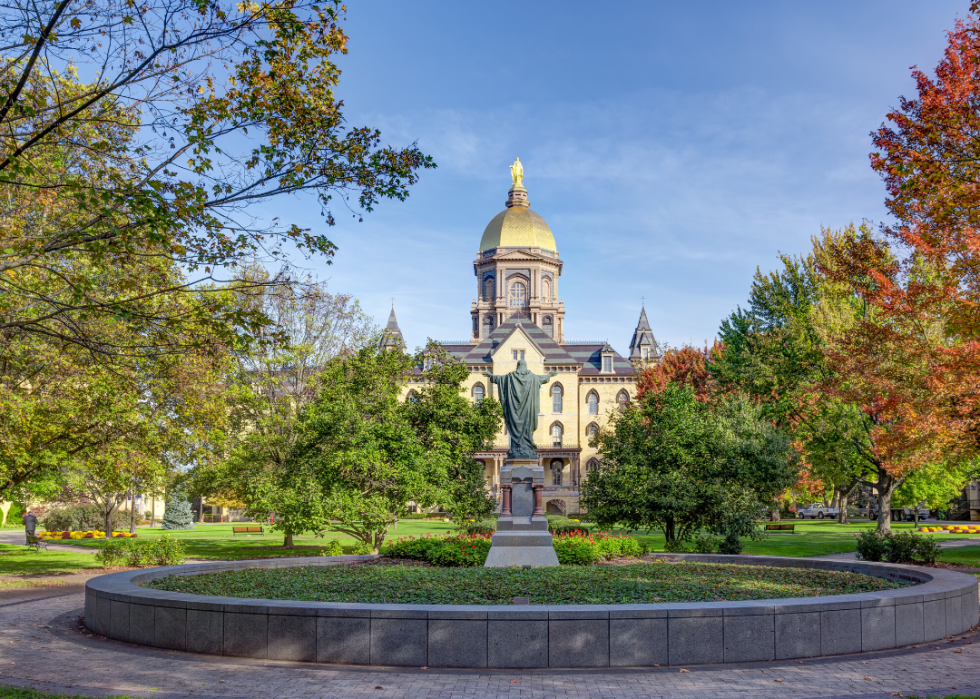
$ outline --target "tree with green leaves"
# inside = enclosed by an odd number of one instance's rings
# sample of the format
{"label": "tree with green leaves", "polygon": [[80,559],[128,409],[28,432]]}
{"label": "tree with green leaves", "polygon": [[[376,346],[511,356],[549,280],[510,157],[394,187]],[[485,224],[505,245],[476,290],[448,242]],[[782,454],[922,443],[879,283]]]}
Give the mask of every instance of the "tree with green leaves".
{"label": "tree with green leaves", "polygon": [[[300,424],[301,435],[277,483],[314,479],[328,528],[352,536],[377,553],[391,526],[407,512],[410,501],[424,507],[441,504],[458,518],[489,513],[493,507],[481,469],[472,454],[489,446],[501,425],[501,406],[490,398],[474,405],[463,396],[462,383],[468,375],[467,368],[432,343],[425,351],[414,356],[368,347],[351,356],[330,361],[322,375],[316,400],[307,407]],[[419,381],[409,401],[400,398],[409,376]]]}
{"label": "tree with green leaves", "polygon": [[775,504],[777,497],[797,478],[798,456],[785,435],[762,418],[760,410],[743,396],[733,395],[711,403],[700,401],[691,387],[669,383],[660,393],[651,391],[613,417],[611,427],[597,435],[600,465],[582,485],[582,502],[602,526],[618,525],[634,530],[660,529],[668,542],[687,539],[701,531],[732,537],[754,535],[757,531],[756,519]]}
{"label": "tree with green leaves", "polygon": [[[377,129],[347,123],[337,91],[341,73],[335,59],[348,51],[342,25],[345,9],[338,1],[236,2],[221,0],[90,0],[57,0],[44,4],[13,0],[0,19],[0,330],[55,338],[106,354],[174,350],[171,332],[188,322],[205,323],[229,345],[264,324],[262,317],[244,315],[240,308],[218,305],[210,313],[192,318],[156,305],[154,299],[198,291],[205,282],[219,280],[227,269],[263,254],[265,262],[285,259],[290,252],[331,256],[336,248],[320,229],[310,230],[288,215],[269,219],[255,215],[250,207],[284,196],[308,194],[320,202],[326,226],[333,225],[336,200],[356,219],[385,199],[405,200],[420,171],[435,164],[415,146],[385,146]],[[100,315],[133,326],[122,345],[107,342],[83,321]],[[145,284],[142,259],[163,259],[190,276]],[[120,278],[110,288],[94,282],[91,270],[117,269]],[[289,283],[284,276],[273,276],[272,284]]]}
{"label": "tree with green leaves", "polygon": [[766,418],[789,434],[804,456],[804,483],[823,483],[825,499],[841,506],[840,521],[846,521],[848,498],[860,483],[884,487],[877,469],[868,459],[868,416],[857,403],[843,399],[828,387],[834,381],[837,364],[828,355],[837,337],[847,333],[854,323],[856,301],[848,285],[828,279],[819,269],[820,260],[826,258],[827,247],[868,234],[871,228],[864,224],[837,231],[824,230],[813,242],[813,252],[804,256],[780,255],[781,269],[764,274],[757,269],[750,292],[748,310],[738,309],[722,323],[720,333],[726,352],[713,358],[709,368],[714,378],[725,389],[743,391],[758,402]]}
{"label": "tree with green leaves", "polygon": [[309,530],[321,530],[326,522],[315,483],[295,470],[285,472],[286,462],[300,434],[299,418],[313,399],[320,384],[321,374],[331,360],[348,356],[375,341],[375,325],[351,295],[327,291],[327,284],[306,280],[300,288],[267,286],[268,274],[263,268],[254,266],[243,270],[240,281],[247,304],[270,321],[267,327],[256,334],[254,342],[234,354],[235,362],[228,385],[229,427],[228,458],[201,463],[194,472],[190,490],[196,494],[231,499],[243,503],[250,515],[261,518],[275,517],[276,527],[284,533],[284,547],[292,548],[294,535]]}

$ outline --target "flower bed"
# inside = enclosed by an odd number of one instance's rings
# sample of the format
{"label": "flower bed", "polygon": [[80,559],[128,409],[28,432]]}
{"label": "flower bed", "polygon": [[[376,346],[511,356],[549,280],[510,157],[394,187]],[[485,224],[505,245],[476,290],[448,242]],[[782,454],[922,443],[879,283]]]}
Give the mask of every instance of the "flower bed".
{"label": "flower bed", "polygon": [[260,599],[413,604],[510,604],[515,597],[528,597],[531,604],[627,604],[745,600],[835,595],[895,589],[906,584],[844,571],[700,563],[667,563],[659,561],[622,566],[564,566],[531,569],[440,568],[368,565],[307,566],[266,569],[254,568],[189,576],[181,575],[157,578],[145,586],[173,592]]}
{"label": "flower bed", "polygon": [[[42,540],[49,541],[71,539],[105,539],[105,534],[101,531],[91,531],[42,531],[37,534],[38,538]],[[121,531],[113,531],[113,538],[135,538],[137,534]]]}
{"label": "flower bed", "polygon": [[976,525],[957,525],[946,525],[936,526],[920,527],[919,531],[926,532],[943,532],[967,534],[974,533],[980,534],[980,524]]}

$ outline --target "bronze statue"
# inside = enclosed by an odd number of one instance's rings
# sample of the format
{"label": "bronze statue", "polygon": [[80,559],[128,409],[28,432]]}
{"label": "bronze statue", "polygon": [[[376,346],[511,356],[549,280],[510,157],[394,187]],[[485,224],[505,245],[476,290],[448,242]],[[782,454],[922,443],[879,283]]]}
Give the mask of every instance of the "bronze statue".
{"label": "bronze statue", "polygon": [[534,441],[534,434],[538,423],[537,418],[540,407],[540,387],[548,382],[557,372],[553,371],[545,375],[537,375],[527,369],[526,363],[523,359],[518,362],[516,370],[507,374],[499,375],[484,373],[490,382],[498,385],[505,421],[510,437],[510,447],[508,451],[508,458],[517,459],[537,459],[537,453]]}

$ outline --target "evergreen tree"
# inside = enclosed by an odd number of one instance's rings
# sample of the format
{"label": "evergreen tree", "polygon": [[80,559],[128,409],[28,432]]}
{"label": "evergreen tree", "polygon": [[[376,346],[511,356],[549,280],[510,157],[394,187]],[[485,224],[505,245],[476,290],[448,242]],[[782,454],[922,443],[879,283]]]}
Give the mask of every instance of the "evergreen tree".
{"label": "evergreen tree", "polygon": [[161,526],[165,530],[184,530],[193,528],[193,515],[190,502],[183,495],[175,495],[167,502],[163,521]]}

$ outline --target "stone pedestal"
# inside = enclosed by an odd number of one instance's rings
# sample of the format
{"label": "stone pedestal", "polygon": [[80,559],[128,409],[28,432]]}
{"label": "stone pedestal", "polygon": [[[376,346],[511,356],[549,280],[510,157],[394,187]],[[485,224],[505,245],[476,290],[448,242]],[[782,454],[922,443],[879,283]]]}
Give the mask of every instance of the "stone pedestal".
{"label": "stone pedestal", "polygon": [[544,470],[536,461],[509,460],[501,470],[502,508],[485,567],[529,566],[534,567],[559,565],[553,545],[553,538],[548,529],[548,524],[543,512]]}

